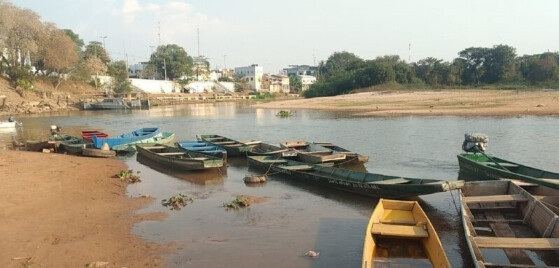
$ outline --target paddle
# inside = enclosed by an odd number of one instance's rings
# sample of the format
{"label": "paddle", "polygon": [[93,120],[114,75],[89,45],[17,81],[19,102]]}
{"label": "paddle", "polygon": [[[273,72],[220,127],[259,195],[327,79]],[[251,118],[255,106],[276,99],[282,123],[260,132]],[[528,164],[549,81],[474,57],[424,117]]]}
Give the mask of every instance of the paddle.
{"label": "paddle", "polygon": [[508,169],[502,166],[495,160],[491,157],[487,155],[480,149],[479,145],[478,145],[474,148],[476,148],[476,151],[480,153],[496,164],[497,166],[506,171],[510,171]]}

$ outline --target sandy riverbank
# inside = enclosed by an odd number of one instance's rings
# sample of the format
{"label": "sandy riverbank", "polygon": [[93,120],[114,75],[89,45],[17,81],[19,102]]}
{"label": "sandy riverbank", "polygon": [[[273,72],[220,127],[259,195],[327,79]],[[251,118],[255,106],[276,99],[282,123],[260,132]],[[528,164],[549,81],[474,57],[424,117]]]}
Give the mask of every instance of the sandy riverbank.
{"label": "sandy riverbank", "polygon": [[135,214],[136,210],[153,201],[148,198],[130,198],[126,196],[126,183],[112,177],[127,166],[115,159],[98,159],[64,155],[14,151],[0,151],[0,195],[3,200],[0,204],[0,267],[83,267],[93,262],[109,262],[108,267],[161,267],[166,265],[160,256],[166,249],[159,245],[144,241],[131,233],[132,226],[138,221],[161,219],[166,215],[154,214]]}
{"label": "sandy riverbank", "polygon": [[505,90],[444,90],[442,91],[383,91],[367,92],[328,97],[279,101],[258,104],[253,107],[260,108],[289,109],[314,109],[351,111],[358,115],[371,116],[394,116],[417,115],[559,115],[559,91],[527,91]]}

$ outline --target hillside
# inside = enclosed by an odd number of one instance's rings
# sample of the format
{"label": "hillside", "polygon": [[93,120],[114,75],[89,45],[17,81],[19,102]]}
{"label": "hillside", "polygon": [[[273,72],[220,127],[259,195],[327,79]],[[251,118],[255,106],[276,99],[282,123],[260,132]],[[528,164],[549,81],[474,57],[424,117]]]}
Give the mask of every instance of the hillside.
{"label": "hillside", "polygon": [[79,101],[81,95],[97,93],[95,88],[87,84],[73,81],[64,81],[57,90],[50,82],[41,80],[35,80],[34,89],[25,91],[15,90],[5,78],[0,78],[0,115],[7,115],[30,114],[64,110],[76,110],[75,104]]}

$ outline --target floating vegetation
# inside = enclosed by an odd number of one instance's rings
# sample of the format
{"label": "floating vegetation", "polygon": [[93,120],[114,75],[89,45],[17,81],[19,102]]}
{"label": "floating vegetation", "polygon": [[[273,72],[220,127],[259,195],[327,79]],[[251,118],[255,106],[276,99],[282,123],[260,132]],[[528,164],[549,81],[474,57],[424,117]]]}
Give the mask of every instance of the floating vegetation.
{"label": "floating vegetation", "polygon": [[243,207],[247,207],[250,206],[250,198],[246,196],[237,196],[236,199],[233,200],[228,202],[223,203],[223,206],[227,208],[231,208],[236,209]]}
{"label": "floating vegetation", "polygon": [[180,210],[182,207],[186,206],[189,201],[191,203],[195,200],[191,197],[188,197],[185,195],[181,193],[177,195],[173,196],[168,199],[163,199],[162,201],[162,205],[166,207],[170,207],[170,210]]}
{"label": "floating vegetation", "polygon": [[290,117],[288,116],[293,116],[293,113],[289,112],[291,111],[284,110],[279,111],[276,115],[276,116],[283,118]]}
{"label": "floating vegetation", "polygon": [[139,176],[140,172],[141,171],[137,171],[135,175],[133,171],[134,170],[121,170],[116,176],[122,180],[127,182],[128,183],[136,183],[141,181]]}

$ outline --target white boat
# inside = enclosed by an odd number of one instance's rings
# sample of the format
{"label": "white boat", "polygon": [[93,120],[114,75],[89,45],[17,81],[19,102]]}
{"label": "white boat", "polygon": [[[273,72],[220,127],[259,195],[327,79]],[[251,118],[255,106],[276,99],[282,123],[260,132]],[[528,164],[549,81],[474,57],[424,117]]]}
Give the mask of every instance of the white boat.
{"label": "white boat", "polygon": [[4,121],[0,121],[0,128],[15,128],[17,126],[22,126],[22,123],[20,122],[15,121],[13,122]]}

